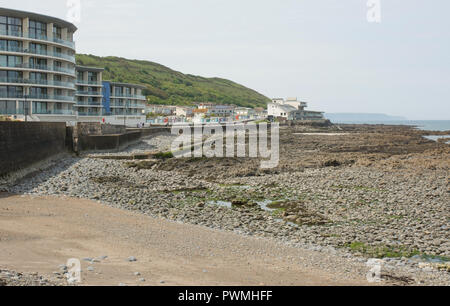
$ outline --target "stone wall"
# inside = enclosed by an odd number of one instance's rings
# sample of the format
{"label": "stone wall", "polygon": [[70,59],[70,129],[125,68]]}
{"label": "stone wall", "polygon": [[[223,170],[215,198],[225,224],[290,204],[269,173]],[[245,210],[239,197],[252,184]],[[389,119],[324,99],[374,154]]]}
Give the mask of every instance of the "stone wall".
{"label": "stone wall", "polygon": [[32,122],[0,122],[0,176],[31,166],[44,160],[61,153],[67,152],[66,145],[66,123]]}

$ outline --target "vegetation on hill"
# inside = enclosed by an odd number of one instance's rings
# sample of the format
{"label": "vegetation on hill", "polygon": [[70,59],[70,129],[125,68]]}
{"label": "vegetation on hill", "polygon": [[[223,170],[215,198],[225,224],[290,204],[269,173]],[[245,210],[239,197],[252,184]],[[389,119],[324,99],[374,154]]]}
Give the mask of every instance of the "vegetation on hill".
{"label": "vegetation on hill", "polygon": [[103,80],[140,84],[146,86],[144,93],[148,98],[150,104],[179,105],[193,105],[199,102],[211,102],[217,104],[233,104],[246,107],[265,107],[270,100],[266,97],[253,90],[228,80],[219,78],[208,78],[180,73],[169,68],[153,62],[137,60],[129,60],[124,58],[112,57],[101,57],[90,55],[78,54],[76,57],[78,65],[104,68]]}

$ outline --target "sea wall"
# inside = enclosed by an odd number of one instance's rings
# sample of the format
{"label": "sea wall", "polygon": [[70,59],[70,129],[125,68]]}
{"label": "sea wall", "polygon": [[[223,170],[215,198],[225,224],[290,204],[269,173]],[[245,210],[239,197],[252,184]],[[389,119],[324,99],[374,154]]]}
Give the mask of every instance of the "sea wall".
{"label": "sea wall", "polygon": [[34,122],[0,122],[0,176],[31,166],[58,154],[67,152],[66,143],[66,123]]}

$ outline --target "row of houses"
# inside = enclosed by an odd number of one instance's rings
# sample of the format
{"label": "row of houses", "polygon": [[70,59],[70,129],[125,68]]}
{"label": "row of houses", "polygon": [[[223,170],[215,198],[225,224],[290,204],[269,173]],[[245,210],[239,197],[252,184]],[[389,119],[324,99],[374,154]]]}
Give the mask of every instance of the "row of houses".
{"label": "row of houses", "polygon": [[258,119],[262,119],[267,117],[267,111],[263,108],[251,108],[239,107],[235,105],[219,105],[211,103],[199,103],[194,106],[178,106],[156,105],[149,105],[146,109],[146,113],[149,114],[149,123],[164,123],[187,122],[203,123],[208,122],[225,122]]}

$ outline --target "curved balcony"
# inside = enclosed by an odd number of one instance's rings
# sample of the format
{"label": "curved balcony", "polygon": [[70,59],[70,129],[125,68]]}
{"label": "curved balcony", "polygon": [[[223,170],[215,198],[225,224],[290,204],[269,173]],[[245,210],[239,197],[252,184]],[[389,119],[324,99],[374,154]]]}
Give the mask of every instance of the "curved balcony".
{"label": "curved balcony", "polygon": [[18,53],[35,55],[48,57],[52,57],[66,60],[74,64],[75,64],[75,56],[70,55],[57,52],[46,51],[34,50],[25,49],[22,47],[16,47],[18,48],[13,47],[9,47],[5,48],[6,47],[0,47],[0,52],[5,52]]}
{"label": "curved balcony", "polygon": [[73,90],[75,90],[75,84],[71,82],[54,81],[48,80],[43,80],[23,79],[2,78],[0,78],[0,83],[16,84],[39,85],[49,86],[60,87],[69,88]]}
{"label": "curved balcony", "polygon": [[9,68],[25,69],[34,70],[38,70],[54,72],[62,73],[67,74],[73,77],[75,76],[75,68],[71,69],[72,68],[66,68],[53,66],[41,65],[31,65],[27,63],[17,64],[9,64],[5,65],[1,65],[0,67]]}
{"label": "curved balcony", "polygon": [[64,40],[56,38],[51,38],[51,39],[45,35],[36,35],[32,34],[24,35],[24,33],[23,32],[7,30],[8,31],[2,30],[0,32],[0,36],[8,36],[12,37],[29,39],[34,40],[49,42],[71,48],[71,49],[75,49],[75,43],[71,41]]}
{"label": "curved balcony", "polygon": [[45,100],[51,100],[64,101],[75,102],[74,97],[74,96],[53,95],[42,94],[31,94],[27,96],[28,99]]}

